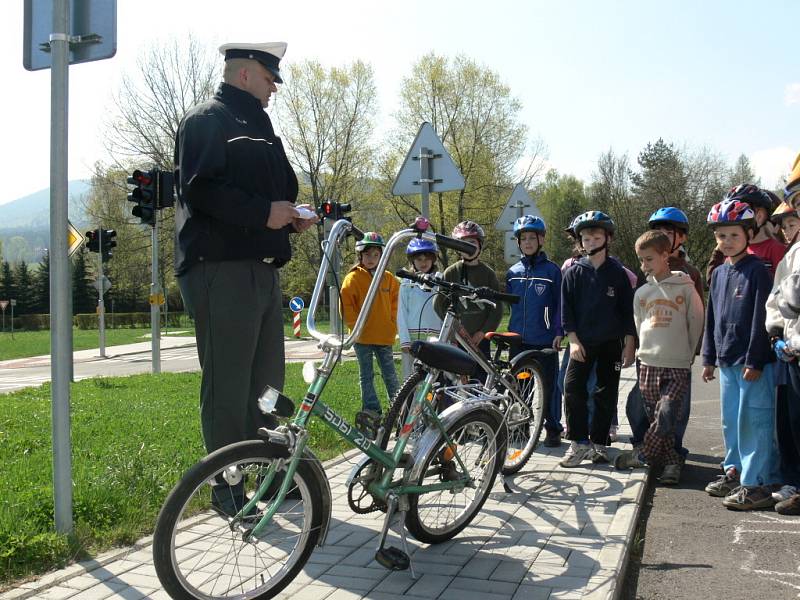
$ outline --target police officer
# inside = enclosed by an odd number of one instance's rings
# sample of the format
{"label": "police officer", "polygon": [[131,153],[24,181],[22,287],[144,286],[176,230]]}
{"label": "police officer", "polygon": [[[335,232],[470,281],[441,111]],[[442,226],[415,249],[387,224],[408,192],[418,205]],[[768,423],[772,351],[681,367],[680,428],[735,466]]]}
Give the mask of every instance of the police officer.
{"label": "police officer", "polygon": [[226,44],[219,48],[225,59],[223,81],[212,98],[191,108],[180,123],[175,142],[175,179],[177,189],[175,263],[178,282],[186,308],[195,321],[198,353],[202,372],[201,395],[201,419],[203,436],[208,453],[233,442],[254,438],[259,427],[270,424],[257,408],[257,398],[267,384],[281,390],[284,383],[284,354],[282,300],[278,269],[291,259],[290,234],[302,232],[316,222],[316,217],[302,219],[295,205],[299,184],[265,110],[281,79],[279,63],[287,47],[286,42],[252,44]]}

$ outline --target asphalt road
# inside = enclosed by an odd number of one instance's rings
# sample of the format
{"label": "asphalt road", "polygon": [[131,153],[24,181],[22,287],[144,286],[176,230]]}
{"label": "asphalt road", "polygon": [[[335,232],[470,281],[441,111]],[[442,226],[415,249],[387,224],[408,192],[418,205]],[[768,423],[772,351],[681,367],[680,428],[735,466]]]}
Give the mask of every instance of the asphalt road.
{"label": "asphalt road", "polygon": [[721,433],[718,380],[708,383],[702,381],[699,367],[695,366],[692,379],[692,413],[684,444],[691,451],[679,486],[673,488],[662,486],[652,477],[629,567],[622,598],[647,600],[664,599],[676,600],[701,598],[728,600],[781,599],[800,598],[800,517],[784,517],[772,511],[738,512],[724,509],[720,499],[709,496],[702,489],[721,472],[719,465],[724,453]]}

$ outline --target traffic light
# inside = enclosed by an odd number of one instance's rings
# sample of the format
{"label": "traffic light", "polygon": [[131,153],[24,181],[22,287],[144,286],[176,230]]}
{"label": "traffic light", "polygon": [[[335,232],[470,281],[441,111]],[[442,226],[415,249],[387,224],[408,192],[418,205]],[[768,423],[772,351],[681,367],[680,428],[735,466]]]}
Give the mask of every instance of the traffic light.
{"label": "traffic light", "polygon": [[106,262],[113,256],[112,249],[118,245],[115,239],[116,235],[116,231],[112,229],[105,229],[101,231],[101,253],[102,261]]}
{"label": "traffic light", "polygon": [[143,171],[136,169],[127,180],[127,184],[136,186],[128,196],[128,200],[137,204],[132,210],[132,214],[140,219],[141,224],[155,225],[156,191],[157,187],[156,172],[150,171]]}
{"label": "traffic light", "polygon": [[173,207],[175,203],[174,186],[174,173],[170,171],[158,171],[158,195],[157,208],[160,209],[171,207]]}
{"label": "traffic light", "polygon": [[351,211],[351,203],[341,203],[329,200],[325,200],[321,204],[317,212],[322,219],[327,219],[338,220],[344,218],[346,213]]}
{"label": "traffic light", "polygon": [[100,229],[95,229],[97,230],[87,231],[85,235],[86,239],[86,248],[91,252],[100,252]]}

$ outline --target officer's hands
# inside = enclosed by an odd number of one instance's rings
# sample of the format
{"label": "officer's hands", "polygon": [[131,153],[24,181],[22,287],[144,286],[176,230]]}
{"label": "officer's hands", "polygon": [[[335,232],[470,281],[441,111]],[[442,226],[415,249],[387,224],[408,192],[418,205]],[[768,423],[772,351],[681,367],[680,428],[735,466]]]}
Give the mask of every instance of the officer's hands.
{"label": "officer's hands", "polygon": [[270,229],[281,229],[286,226],[293,223],[300,216],[296,210],[294,204],[288,201],[272,201],[270,207],[270,211],[266,227]]}
{"label": "officer's hands", "polygon": [[704,382],[708,382],[715,379],[714,372],[716,367],[712,366],[704,366],[702,374],[702,378]]}
{"label": "officer's hands", "polygon": [[312,205],[308,204],[297,205],[296,208],[304,208],[309,210],[315,212],[314,216],[310,218],[295,218],[293,221],[293,226],[298,233],[300,233],[308,229],[319,221],[319,217],[316,213],[315,209]]}

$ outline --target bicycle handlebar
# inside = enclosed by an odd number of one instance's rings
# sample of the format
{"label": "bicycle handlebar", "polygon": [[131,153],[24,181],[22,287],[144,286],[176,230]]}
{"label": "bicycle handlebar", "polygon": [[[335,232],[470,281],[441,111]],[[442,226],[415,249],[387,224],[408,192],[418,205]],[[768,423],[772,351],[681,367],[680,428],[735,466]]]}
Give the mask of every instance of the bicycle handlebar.
{"label": "bicycle handlebar", "polygon": [[475,254],[476,248],[473,244],[437,233],[435,236],[436,243],[441,246],[450,249],[470,255]]}
{"label": "bicycle handlebar", "polygon": [[500,292],[487,287],[475,287],[448,281],[443,278],[430,274],[424,274],[411,272],[404,269],[400,269],[395,273],[398,277],[419,283],[432,286],[436,286],[452,292],[458,292],[458,295],[468,296],[473,295],[481,299],[502,301],[511,304],[517,304],[520,299],[519,295]]}

